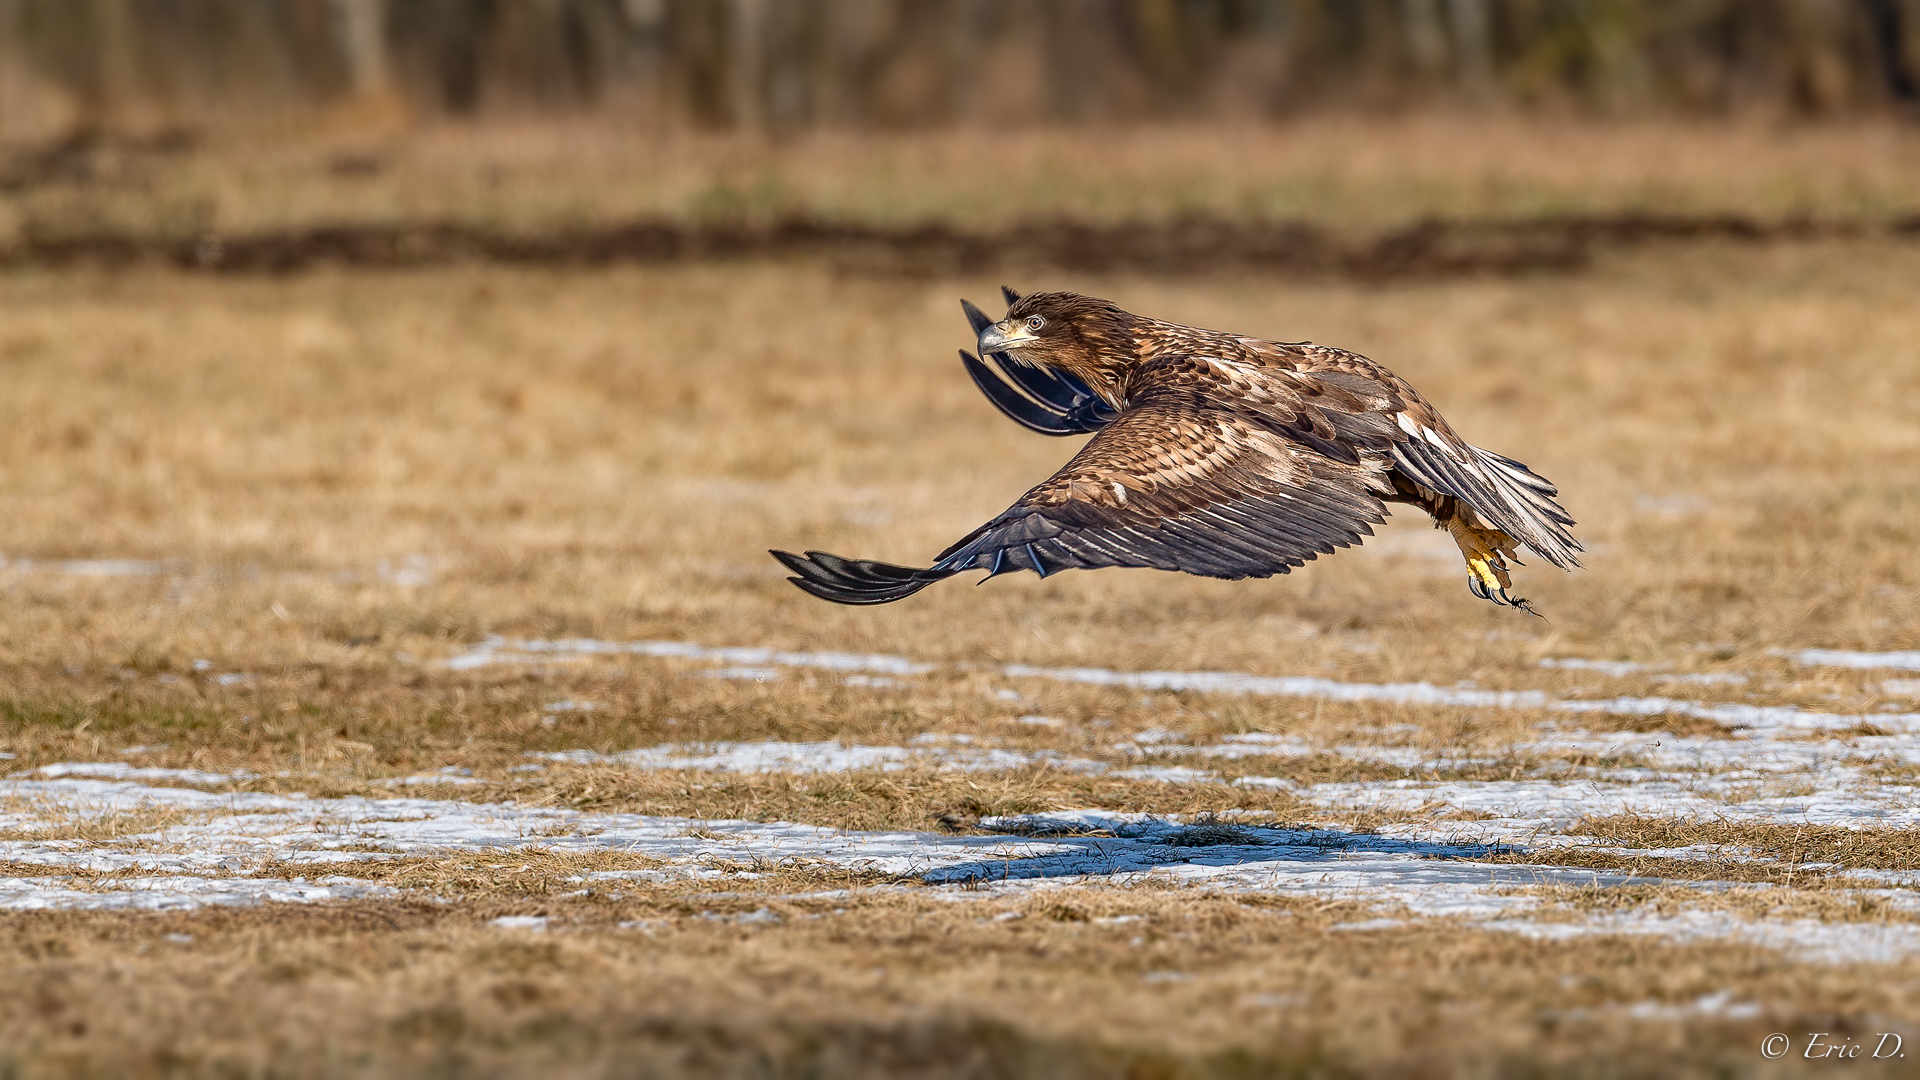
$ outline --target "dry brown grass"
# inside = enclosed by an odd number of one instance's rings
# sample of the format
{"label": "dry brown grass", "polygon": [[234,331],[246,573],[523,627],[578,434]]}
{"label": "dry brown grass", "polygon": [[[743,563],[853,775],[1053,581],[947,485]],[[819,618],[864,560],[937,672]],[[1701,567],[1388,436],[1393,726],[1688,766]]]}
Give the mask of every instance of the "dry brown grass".
{"label": "dry brown grass", "polygon": [[[0,994],[9,1044],[38,1043],[37,1060],[148,1075],[174,1068],[274,1069],[292,1075],[376,1071],[654,1072],[751,1075],[757,1067],[849,1075],[1016,1076],[1231,1076],[1277,1072],[1578,1071],[1599,1056],[1640,1074],[1752,1069],[1757,1042],[1768,1030],[1874,1031],[1865,1018],[1912,1013],[1913,970],[1888,968],[1869,984],[1836,969],[1802,969],[1749,946],[1681,947],[1628,938],[1550,944],[1442,924],[1342,930],[1365,913],[1344,905],[1261,903],[1177,893],[1065,890],[1020,902],[954,902],[884,894],[811,900],[684,896],[437,906],[418,903],[350,904],[321,909],[212,911],[194,916],[42,915],[10,920],[0,946],[16,973]],[[1734,1021],[1688,1012],[1693,1002],[1733,986],[1763,1014]],[[543,932],[493,929],[486,919],[540,911],[552,920]],[[1671,1008],[1671,1018],[1635,1018],[1625,1004]]]}
{"label": "dry brown grass", "polygon": [[[1889,699],[1878,673],[1798,669],[1771,648],[1918,648],[1920,449],[1920,250],[1868,240],[1751,249],[1703,245],[1615,257],[1581,276],[1392,285],[1074,277],[1010,284],[1083,288],[1166,318],[1364,350],[1412,379],[1475,441],[1522,458],[1561,484],[1592,553],[1586,573],[1522,572],[1544,623],[1473,601],[1442,538],[1402,518],[1366,547],[1268,582],[1222,583],[1133,571],[947,585],[882,610],[830,608],[791,589],[763,549],[816,547],[906,561],[926,558],[1060,464],[1072,446],[1015,431],[960,376],[957,296],[992,297],[997,280],[909,282],[832,275],[804,263],[578,273],[490,269],[215,280],[155,271],[20,272],[0,279],[1,746],[20,766],[139,753],[139,763],[257,772],[235,788],[372,795],[394,776],[464,765],[485,785],[417,789],[441,798],[878,828],[971,829],[982,815],[1092,807],[1194,814],[1240,810],[1364,829],[1435,813],[1316,814],[1284,791],[1031,770],[738,776],[580,765],[515,774],[529,752],[758,738],[895,745],[932,732],[1120,764],[1134,735],[1168,727],[1196,743],[1252,732],[1495,758],[1417,776],[1495,780],[1634,765],[1630,757],[1502,751],[1539,738],[1540,713],[1134,691],[1004,677],[1003,663],[1243,671],[1601,694],[1657,694],[1868,713]],[[172,914],[10,914],[0,920],[0,1058],[30,1072],[769,1072],[1079,1075],[1582,1071],[1598,1054],[1631,1071],[1754,1070],[1766,1030],[1882,1030],[1920,1017],[1911,961],[1865,971],[1803,964],[1758,947],[1612,938],[1546,943],[1441,920],[1337,933],[1376,914],[1360,905],[1105,886],[957,900],[818,865],[731,866],[720,884],[634,885],[581,897],[567,877],[645,860],[521,853],[357,864],[341,872],[448,898]],[[1890,130],[1709,134],[1642,135],[1624,164],[1620,131],[1590,132],[1592,160],[1530,126],[1444,150],[1447,128],[1412,122],[1397,134],[1438,179],[1410,195],[1372,149],[1307,176],[1278,142],[1200,202],[1261,214],[1377,174],[1329,218],[1369,225],[1388,213],[1470,212],[1522,182],[1572,206],[1666,205],[1867,215],[1911,208],[1910,136]],[[798,671],[767,685],[708,678],[702,664],[629,657],[452,672],[432,665],[492,633],[891,652],[947,666],[889,687]],[[1793,866],[1910,867],[1903,835],[1617,819],[1587,825],[1615,847],[1730,844],[1781,862],[1700,865],[1774,884],[1767,907],[1843,919],[1833,877]],[[402,151],[362,204],[333,188],[236,189],[222,224],[486,208],[470,190],[437,187],[434,142]],[[740,160],[716,146],[673,149],[687,179],[580,211],[697,210],[693,194],[764,159],[819,180],[806,205],[911,219],[919,204],[866,197],[871,179],[830,180],[825,143]],[[1234,145],[1224,134],[1121,143],[1113,186],[1160,213]],[[965,215],[961,163],[931,141],[872,152],[871,175]],[[1162,756],[1147,760],[1311,782],[1396,779],[1407,771],[1326,754],[1235,763]],[[503,145],[503,207],[535,224],[559,213],[526,197],[564,155],[529,138]],[[1546,656],[1585,656],[1752,677],[1742,686],[1688,686],[1535,665]],[[1764,1007],[1757,1020],[1633,1018],[1627,1004],[1685,1005],[1727,988]],[[150,576],[90,577],[47,565],[66,558],[164,561]],[[1716,733],[1705,720],[1578,717],[1595,730]],[[583,186],[606,184],[641,149],[614,145],[579,169]],[[1025,214],[1082,192],[1073,177],[1003,200]],[[1005,170],[1049,176],[1037,136],[1019,135]],[[1688,877],[1669,860],[1613,856],[1594,865]],[[1646,160],[1681,156],[1672,189],[1648,189]],[[485,925],[510,914],[549,915],[544,936]],[[1323,149],[1345,137],[1329,122],[1282,133]],[[93,826],[114,835],[167,822],[126,817]],[[542,713],[568,698],[598,702],[591,712]],[[780,922],[711,920],[767,907]]]}
{"label": "dry brown grass", "polygon": [[1569,830],[1572,834],[1592,836],[1601,843],[1626,848],[1661,848],[1707,843],[1743,849],[1768,857],[1788,868],[1808,866],[1852,870],[1910,871],[1920,867],[1920,839],[1907,830],[1852,829],[1806,824],[1784,825],[1749,822],[1714,821],[1682,823],[1648,816],[1626,815],[1582,821]]}
{"label": "dry brown grass", "polygon": [[[1867,704],[1867,676],[1801,672],[1761,653],[1774,644],[1910,647],[1916,603],[1908,484],[1897,465],[1915,452],[1909,250],[1865,244],[1630,258],[1582,279],[1468,282],[1377,290],[1249,282],[1066,281],[1173,318],[1352,345],[1396,364],[1478,441],[1522,455],[1563,485],[1594,554],[1588,574],[1522,576],[1551,621],[1516,621],[1472,601],[1419,523],[1395,521],[1375,544],[1269,583],[1239,585],[1124,572],[933,591],[910,605],[855,611],[802,603],[761,549],[776,543],[918,559],[1002,507],[1071,448],[1008,429],[942,357],[963,334],[951,301],[992,284],[821,280],[802,266],[574,275],[473,271],[213,283],[163,275],[20,275],[6,280],[4,436],[11,507],[0,541],[9,557],[178,559],[187,573],[106,580],[8,568],[8,659],[61,682],[69,665],[89,673],[74,689],[257,716],[297,712],[278,689],[390,686],[397,652],[431,658],[488,631],[906,651],[922,659],[1268,670],[1396,681],[1453,671],[1487,686],[1646,686],[1578,671],[1534,671],[1533,658],[1560,651],[1759,672],[1763,696],[1833,706]],[[605,676],[413,673],[477,708],[527,707],[547,683]],[[929,723],[937,711],[905,694],[843,689],[845,702]],[[1033,709],[1117,705],[1115,692],[1037,685]],[[261,675],[255,686],[219,687],[188,672],[193,657]],[[420,556],[434,572],[431,587],[382,583],[377,568]],[[713,707],[765,709],[763,687],[701,687]],[[1249,731],[1317,706],[1235,703]],[[626,688],[636,711],[665,709],[661,687]],[[1423,711],[1386,705],[1348,711],[1391,723]]]}
{"label": "dry brown grass", "polygon": [[1099,221],[1175,218],[1186,215],[1309,221],[1344,230],[1378,231],[1429,217],[1499,218],[1567,214],[1739,214],[1766,220],[1880,221],[1920,212],[1920,141],[1910,126],[1886,119],[1822,125],[1653,121],[1570,123],[1555,117],[1419,114],[1393,119],[1313,116],[1282,124],[940,131],[890,137],[820,134],[773,142],[738,136],[665,135],[592,120],[430,128],[405,139],[309,140],[264,146],[252,140],[160,155],[110,147],[93,161],[88,181],[56,180],[0,197],[0,240],[120,231],[178,236],[286,229],[320,224],[445,221],[534,232],[650,216],[723,221],[802,215],[873,224],[964,222],[985,227],[1056,216]]}

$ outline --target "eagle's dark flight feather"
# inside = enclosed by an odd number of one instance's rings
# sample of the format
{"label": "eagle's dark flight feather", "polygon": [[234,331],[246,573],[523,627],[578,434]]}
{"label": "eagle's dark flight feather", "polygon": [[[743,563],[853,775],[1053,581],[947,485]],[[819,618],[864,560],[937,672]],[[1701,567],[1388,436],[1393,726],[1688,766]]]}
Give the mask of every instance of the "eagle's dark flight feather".
{"label": "eagle's dark flight feather", "polygon": [[[1031,430],[1050,435],[1088,434],[1110,421],[1118,413],[1079,379],[1066,373],[1017,362],[1004,351],[986,355],[997,368],[961,349],[963,365],[986,397],[1006,415]],[[963,310],[976,336],[992,324],[992,320],[968,301],[962,300]],[[1003,287],[1003,294],[1018,296]]]}

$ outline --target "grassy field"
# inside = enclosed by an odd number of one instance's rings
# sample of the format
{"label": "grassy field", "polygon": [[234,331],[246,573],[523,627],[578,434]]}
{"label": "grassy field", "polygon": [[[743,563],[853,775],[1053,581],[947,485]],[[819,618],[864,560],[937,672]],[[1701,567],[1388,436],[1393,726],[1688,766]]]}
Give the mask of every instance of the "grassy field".
{"label": "grassy field", "polygon": [[[1645,247],[1578,274],[1371,285],[1234,277],[1089,277],[1007,283],[1088,290],[1157,317],[1365,351],[1411,379],[1468,436],[1557,480],[1591,555],[1585,572],[1519,571],[1545,621],[1473,600],[1450,541],[1403,513],[1364,546],[1273,581],[1225,583],[1133,570],[943,585],[879,610],[829,607],[787,586],[768,546],[922,561],[1049,474],[1073,447],[1016,429],[977,395],[953,354],[970,341],[957,299],[991,300],[999,280],[894,280],[770,262],[579,272],[490,269],[214,278],[156,270],[18,270],[0,279],[0,752],[0,1063],[16,1074],[1154,1076],[1823,1073],[1802,1054],[1812,1033],[1866,1047],[1844,1067],[1872,1075],[1882,1032],[1920,1037],[1920,848],[1912,831],[1920,748],[1920,308],[1920,246],[1863,241]],[[1860,150],[1833,172],[1873,173],[1881,159]],[[1792,1054],[1762,1059],[1768,1033],[1789,1033]]]}
{"label": "grassy field", "polygon": [[696,222],[754,222],[793,216],[882,227],[942,223],[990,229],[1027,220],[1122,222],[1208,217],[1262,221],[1303,221],[1344,233],[1374,233],[1425,220],[1637,214],[1743,216],[1765,222],[1792,220],[1871,224],[1920,214],[1920,145],[1910,126],[1884,120],[1810,126],[1759,120],[1705,123],[1641,120],[1601,123],[1512,115],[1465,117],[1416,113],[1400,118],[1305,117],[1284,125],[946,130],[886,137],[822,134],[786,141],[640,130],[601,120],[453,126],[400,136],[317,132],[282,142],[212,139],[196,144],[78,144],[0,155],[0,251],[25,236],[246,234],[338,224],[408,224],[436,221],[535,235],[650,217]]}

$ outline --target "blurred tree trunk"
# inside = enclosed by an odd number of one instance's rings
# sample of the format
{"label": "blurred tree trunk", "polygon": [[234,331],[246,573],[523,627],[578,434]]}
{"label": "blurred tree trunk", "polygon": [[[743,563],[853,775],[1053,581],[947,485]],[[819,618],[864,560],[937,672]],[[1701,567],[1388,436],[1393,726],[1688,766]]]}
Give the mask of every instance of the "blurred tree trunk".
{"label": "blurred tree trunk", "polygon": [[1407,55],[1414,74],[1422,80],[1442,78],[1448,63],[1448,45],[1441,23],[1441,0],[1400,0],[1400,17],[1404,33]]}
{"label": "blurred tree trunk", "polygon": [[1446,0],[1448,23],[1452,39],[1457,77],[1470,96],[1481,97],[1491,93],[1493,85],[1491,27],[1487,0]]}
{"label": "blurred tree trunk", "polygon": [[1888,93],[1898,102],[1909,107],[1920,102],[1920,85],[1913,73],[1911,42],[1907,32],[1908,14],[1899,0],[1862,0],[1869,16],[1874,44]]}
{"label": "blurred tree trunk", "polygon": [[766,0],[727,0],[727,22],[729,34],[728,69],[730,110],[734,126],[747,130],[760,130],[766,125],[762,99],[764,42],[763,38],[766,22]]}
{"label": "blurred tree trunk", "polygon": [[391,90],[387,53],[386,0],[331,0],[335,25],[350,87],[355,95],[363,97],[383,96]]}
{"label": "blurred tree trunk", "polygon": [[135,54],[128,0],[82,0],[86,9],[85,20],[97,43],[85,58],[76,90],[81,110],[80,126],[87,130],[103,130],[130,119],[135,107],[132,90]]}

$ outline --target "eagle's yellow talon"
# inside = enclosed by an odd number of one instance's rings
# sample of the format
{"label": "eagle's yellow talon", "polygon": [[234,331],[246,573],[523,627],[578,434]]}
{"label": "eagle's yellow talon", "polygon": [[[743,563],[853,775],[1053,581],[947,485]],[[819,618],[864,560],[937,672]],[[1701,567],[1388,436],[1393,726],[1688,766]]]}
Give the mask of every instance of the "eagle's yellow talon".
{"label": "eagle's yellow talon", "polygon": [[1488,592],[1504,592],[1511,584],[1510,578],[1502,567],[1486,558],[1469,556],[1467,562],[1470,574]]}
{"label": "eagle's yellow talon", "polygon": [[1469,572],[1469,589],[1478,597],[1503,606],[1510,606],[1538,615],[1526,599],[1512,595],[1507,557],[1515,546],[1514,540],[1500,532],[1474,527],[1456,517],[1446,522],[1445,527],[1461,549]]}

